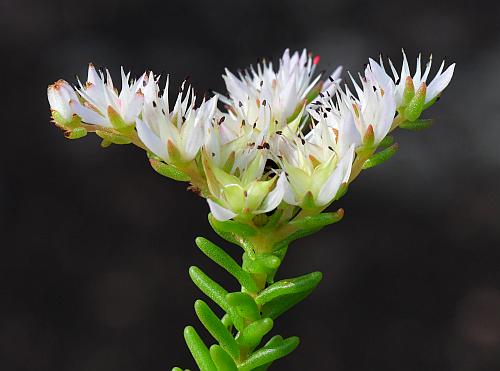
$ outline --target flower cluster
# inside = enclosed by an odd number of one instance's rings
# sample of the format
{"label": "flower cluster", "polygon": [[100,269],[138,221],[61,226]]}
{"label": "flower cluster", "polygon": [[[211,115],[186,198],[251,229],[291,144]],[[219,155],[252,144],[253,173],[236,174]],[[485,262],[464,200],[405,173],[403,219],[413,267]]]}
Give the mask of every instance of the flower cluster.
{"label": "flower cluster", "polygon": [[147,72],[135,81],[121,70],[121,91],[117,90],[108,71],[99,72],[90,64],[86,83],[74,88],[63,79],[48,87],[48,95],[53,121],[66,131],[68,138],[80,138],[90,131],[102,137],[104,145],[133,143],[148,151],[152,166],[162,174],[178,180],[191,181],[191,187],[207,199],[213,216],[219,220],[235,219],[241,222],[255,221],[276,209],[293,214],[299,208],[312,214],[320,212],[343,194],[349,184],[362,170],[388,158],[395,150],[388,135],[396,127],[417,128],[425,126],[429,121],[420,119],[422,111],[431,106],[451,81],[455,64],[444,69],[444,61],[433,80],[428,83],[432,59],[422,68],[420,55],[413,76],[404,53],[402,70],[399,75],[389,59],[391,77],[386,71],[382,59],[378,63],[370,59],[363,74],[356,79],[351,76],[352,87],[340,86],[340,68],[325,79],[314,73],[320,58],[305,52],[292,54],[286,49],[277,68],[265,61],[235,75],[226,69],[224,76],[228,96],[220,94],[200,100],[187,82],[183,83],[173,105],[169,101],[169,78],[164,88],[160,88],[160,77]]}

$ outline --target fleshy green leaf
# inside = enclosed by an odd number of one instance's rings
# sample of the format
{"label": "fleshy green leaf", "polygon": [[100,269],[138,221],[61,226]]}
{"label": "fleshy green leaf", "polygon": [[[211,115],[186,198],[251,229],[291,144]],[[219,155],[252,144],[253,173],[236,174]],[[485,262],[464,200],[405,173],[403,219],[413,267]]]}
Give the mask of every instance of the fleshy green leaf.
{"label": "fleshy green leaf", "polygon": [[113,144],[123,145],[132,143],[132,141],[127,137],[122,135],[114,134],[101,130],[96,130],[96,134],[103,139]]}
{"label": "fleshy green leaf", "polygon": [[255,302],[251,296],[245,293],[239,292],[231,293],[226,295],[226,300],[228,304],[234,308],[237,314],[244,318],[254,321],[260,318],[259,310]]}
{"label": "fleshy green leaf", "polygon": [[259,344],[264,336],[272,329],[274,323],[271,318],[264,318],[254,322],[250,324],[241,332],[239,334],[236,340],[240,345],[246,347],[253,348]]}
{"label": "fleshy green leaf", "polygon": [[259,291],[256,284],[249,273],[244,271],[226,252],[216,245],[204,238],[198,237],[195,241],[200,250],[212,260],[223,268],[229,273],[234,276],[243,287],[249,291],[254,292]]}
{"label": "fleshy green leaf", "polygon": [[335,212],[322,213],[317,215],[311,216],[307,216],[296,220],[292,220],[289,224],[298,228],[308,230],[321,228],[327,225],[335,223],[341,220],[344,214],[344,209],[340,209]]}
{"label": "fleshy green leaf", "polygon": [[255,299],[256,304],[262,305],[267,303],[282,296],[301,293],[304,292],[310,292],[318,285],[322,278],[322,272],[313,272],[299,277],[279,281],[271,285],[259,293]]}
{"label": "fleshy green leaf", "polygon": [[161,175],[172,179],[178,181],[189,181],[190,177],[186,174],[180,170],[173,166],[165,163],[159,160],[152,158],[149,159],[150,164],[155,171]]}
{"label": "fleshy green leaf", "polygon": [[391,146],[373,155],[367,160],[365,161],[363,165],[363,169],[368,169],[383,163],[384,162],[390,159],[397,151],[399,147],[400,146],[396,143]]}
{"label": "fleshy green leaf", "polygon": [[210,278],[200,269],[194,265],[189,268],[189,274],[192,280],[198,288],[218,305],[226,312],[229,312],[230,307],[226,300],[227,291],[223,288],[217,283]]}
{"label": "fleshy green leaf", "polygon": [[299,342],[299,337],[291,337],[284,340],[275,347],[264,347],[258,350],[251,355],[244,361],[240,364],[238,370],[241,371],[250,371],[260,366],[262,366],[268,363],[284,357],[290,353],[298,346]]}
{"label": "fleshy green leaf", "polygon": [[388,135],[382,139],[379,144],[379,148],[381,148],[383,149],[388,147],[394,143],[394,139],[393,136]]}
{"label": "fleshy green leaf", "polygon": [[201,300],[197,300],[195,303],[195,311],[199,319],[209,332],[228,353],[234,358],[238,358],[240,354],[239,347],[232,335],[224,325],[208,306],[206,303]]}
{"label": "fleshy green leaf", "polygon": [[257,233],[255,229],[249,225],[237,222],[232,220],[224,221],[224,222],[214,219],[213,227],[218,229],[223,232],[232,233],[245,237],[249,237],[253,236]]}
{"label": "fleshy green leaf", "polygon": [[[275,335],[266,343],[264,347],[270,348],[274,348],[278,346],[283,340],[282,336],[278,335]],[[268,369],[272,364],[272,362],[269,362],[265,364],[254,369],[253,371],[267,371]]]}
{"label": "fleshy green leaf", "polygon": [[432,124],[432,120],[430,119],[419,119],[412,122],[410,121],[406,121],[400,124],[399,127],[406,130],[415,131],[420,131],[429,128]]}
{"label": "fleshy green leaf", "polygon": [[210,353],[208,349],[194,328],[190,326],[187,326],[184,331],[184,337],[187,345],[196,363],[201,371],[217,371],[217,369],[211,358]]}
{"label": "fleshy green leaf", "polygon": [[213,361],[217,367],[218,371],[238,371],[237,367],[235,363],[231,357],[223,348],[218,345],[212,345],[210,349],[210,354]]}
{"label": "fleshy green leaf", "polygon": [[276,300],[271,301],[265,304],[262,308],[262,316],[271,318],[275,319],[293,307],[301,301],[305,299],[312,291],[306,291],[295,294],[283,296]]}

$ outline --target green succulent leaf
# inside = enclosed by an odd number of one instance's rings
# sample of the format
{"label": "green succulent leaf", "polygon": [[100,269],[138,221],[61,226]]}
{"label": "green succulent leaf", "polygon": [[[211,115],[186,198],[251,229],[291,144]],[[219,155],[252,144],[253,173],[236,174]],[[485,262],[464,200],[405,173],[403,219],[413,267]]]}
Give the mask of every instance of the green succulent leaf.
{"label": "green succulent leaf", "polygon": [[201,371],[218,371],[217,368],[213,362],[209,351],[205,344],[196,331],[192,326],[187,326],[184,331],[184,337],[187,345],[196,363]]}
{"label": "green succulent leaf", "polygon": [[234,358],[238,358],[240,354],[239,347],[232,335],[227,328],[208,306],[206,303],[201,300],[197,300],[195,303],[195,312],[202,323],[209,332],[228,353]]}
{"label": "green succulent leaf", "polygon": [[250,237],[256,235],[257,231],[252,227],[250,225],[237,222],[232,220],[224,221],[219,221],[214,218],[213,222],[213,226],[223,232],[232,233],[245,237]]}
{"label": "green succulent leaf", "polygon": [[234,361],[231,357],[223,348],[218,345],[212,345],[210,349],[210,354],[214,363],[217,367],[218,371],[237,371],[238,369]]}
{"label": "green succulent leaf", "polygon": [[152,168],[159,174],[177,181],[189,181],[190,177],[186,174],[177,168],[162,161],[158,159],[150,157],[149,161]]}
{"label": "green succulent leaf", "polygon": [[432,119],[419,119],[412,122],[413,121],[406,121],[400,124],[399,127],[406,130],[415,131],[420,131],[429,128],[432,124]]}
{"label": "green succulent leaf", "polygon": [[262,291],[256,296],[255,301],[257,304],[262,305],[279,298],[282,296],[310,292],[318,285],[322,278],[322,272],[313,272],[296,278],[281,280],[271,285]]}
{"label": "green succulent leaf", "polygon": [[218,305],[226,312],[230,312],[230,306],[226,300],[227,291],[205,274],[202,270],[195,266],[191,266],[189,269],[189,274],[192,280],[198,288]]}
{"label": "green succulent leaf", "polygon": [[394,155],[397,151],[399,147],[400,146],[396,143],[391,146],[373,155],[367,160],[365,161],[363,165],[363,169],[368,169],[374,167],[383,163],[393,157]]}
{"label": "green succulent leaf", "polygon": [[298,228],[306,230],[315,230],[323,227],[327,225],[335,223],[341,220],[344,214],[344,209],[340,209],[336,212],[332,212],[322,213],[317,215],[311,216],[307,216],[296,220],[292,220],[289,224]]}
{"label": "green succulent leaf", "polygon": [[223,250],[219,247],[203,237],[196,238],[196,243],[202,252],[236,278],[241,285],[250,292],[257,292],[258,288],[251,275],[240,267],[238,263]]}
{"label": "green succulent leaf", "polygon": [[241,332],[239,334],[236,340],[240,345],[245,347],[252,348],[256,347],[260,343],[262,339],[272,328],[274,324],[273,320],[270,318],[264,318],[254,322],[250,324]]}
{"label": "green succulent leaf", "polygon": [[238,370],[241,371],[250,371],[260,366],[266,365],[268,363],[284,357],[293,351],[298,345],[300,341],[298,337],[291,337],[284,340],[275,346],[271,347],[266,346],[258,350],[251,355],[244,361],[239,365]]}
{"label": "green succulent leaf", "polygon": [[245,293],[241,292],[236,292],[234,293],[230,293],[226,295],[226,300],[229,305],[233,307],[237,314],[244,318],[249,320],[254,321],[260,318],[260,313],[258,308],[255,302],[251,296]]}

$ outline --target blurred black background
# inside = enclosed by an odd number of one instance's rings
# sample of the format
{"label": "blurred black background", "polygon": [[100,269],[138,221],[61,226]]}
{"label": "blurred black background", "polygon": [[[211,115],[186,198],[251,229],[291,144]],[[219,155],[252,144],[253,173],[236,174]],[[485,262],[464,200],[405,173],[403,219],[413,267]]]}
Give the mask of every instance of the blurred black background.
{"label": "blurred black background", "polygon": [[102,148],[94,135],[71,143],[50,122],[45,87],[60,77],[75,83],[74,73],[85,79],[87,62],[111,68],[116,78],[121,64],[137,76],[146,69],[172,74],[174,87],[189,74],[198,91],[223,90],[222,69],[244,67],[264,56],[277,59],[285,48],[308,49],[322,56],[320,68],[330,70],[341,63],[348,71],[360,71],[369,56],[388,55],[400,66],[402,46],[413,62],[420,50],[427,57],[432,51],[436,65],[444,58],[457,62],[455,77],[439,103],[425,114],[436,119],[436,125],[423,133],[398,132],[399,154],[384,166],[365,172],[338,205],[346,210],[344,221],[292,246],[279,277],[288,277],[316,270],[324,272],[325,278],[313,296],[277,321],[274,333],[300,336],[303,344],[293,353],[272,367],[276,370],[396,371],[409,370],[500,370],[500,232],[499,228],[500,122],[500,5],[486,2],[432,1],[407,2],[301,1],[70,1],[0,0],[1,105],[4,110],[0,185],[2,238],[0,257],[0,370],[38,370],[96,371],[169,370],[173,365],[195,368],[181,337],[184,325],[193,324],[206,336],[195,318],[192,303],[202,295],[186,276],[189,265],[199,265],[231,289],[237,289],[233,281],[195,249],[193,238],[201,234],[221,243],[238,257],[237,248],[221,242],[208,227],[206,202],[185,191],[185,185],[162,178],[150,169],[142,152],[130,146]]}

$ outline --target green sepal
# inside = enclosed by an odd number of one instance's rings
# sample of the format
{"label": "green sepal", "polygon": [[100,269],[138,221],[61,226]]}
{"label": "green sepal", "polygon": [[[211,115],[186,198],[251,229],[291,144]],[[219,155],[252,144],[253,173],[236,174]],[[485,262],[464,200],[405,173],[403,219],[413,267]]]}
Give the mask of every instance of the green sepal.
{"label": "green sepal", "polygon": [[131,139],[123,135],[110,133],[102,130],[96,130],[96,135],[97,135],[104,140],[113,144],[121,145],[128,144],[132,143]]}
{"label": "green sepal", "polygon": [[107,148],[113,144],[110,141],[103,139],[100,144],[102,148]]}
{"label": "green sepal", "polygon": [[81,121],[80,117],[75,114],[74,114],[70,120],[65,120],[60,113],[54,110],[51,111],[51,116],[54,123],[58,126],[66,130],[69,130],[74,129],[80,126],[81,122]]}
{"label": "green sepal", "polygon": [[261,341],[264,336],[272,329],[274,323],[271,318],[264,318],[254,322],[250,324],[240,333],[236,339],[237,343],[244,347],[253,348],[257,346]]}
{"label": "green sepal", "polygon": [[307,103],[310,103],[318,96],[322,89],[324,82],[322,81],[318,81],[318,82],[309,92],[306,96]]}
{"label": "green sepal", "polygon": [[345,182],[341,184],[335,196],[334,201],[338,200],[344,196],[347,192],[348,191],[349,183],[347,182]]}
{"label": "green sepal", "polygon": [[177,181],[189,181],[190,177],[186,174],[177,168],[162,161],[154,159],[149,159],[150,164],[153,169],[158,173],[163,176],[170,178]]}
{"label": "green sepal", "polygon": [[226,162],[222,168],[226,173],[231,173],[235,160],[235,153],[233,150],[228,157],[228,158],[226,161]]}
{"label": "green sepal", "polygon": [[229,293],[217,283],[207,276],[202,270],[195,266],[191,266],[189,269],[189,273],[190,277],[197,287],[206,295],[222,308],[225,312],[229,313],[230,309],[230,305],[226,302],[226,295]]}
{"label": "green sepal", "polygon": [[244,361],[239,365],[238,370],[241,371],[250,371],[260,366],[266,365],[268,363],[284,357],[290,353],[298,346],[300,341],[298,337],[291,337],[284,340],[277,345],[273,347],[264,347],[258,350],[251,355]]}
{"label": "green sepal", "polygon": [[317,207],[314,201],[314,197],[311,191],[308,191],[305,195],[302,201],[301,206],[304,209],[310,210],[312,209],[316,209]]}
{"label": "green sepal", "polygon": [[373,149],[375,143],[375,137],[374,130],[372,125],[369,125],[366,131],[365,132],[363,139],[363,145],[358,151],[358,153],[362,153],[371,152]]}
{"label": "green sepal", "polygon": [[407,76],[405,83],[405,87],[403,93],[401,106],[405,107],[408,105],[415,95],[415,92],[413,80],[411,76]]}
{"label": "green sepal", "polygon": [[280,220],[282,215],[283,215],[283,209],[276,209],[272,215],[268,217],[267,222],[263,227],[262,229],[266,231],[270,231],[274,229],[276,227]]}
{"label": "green sepal", "polygon": [[432,124],[432,119],[418,119],[412,122],[410,121],[406,121],[400,124],[399,127],[406,130],[415,131],[420,131],[429,128]]}
{"label": "green sepal", "polygon": [[305,292],[310,292],[318,285],[322,278],[322,272],[314,272],[298,277],[279,281],[271,285],[262,291],[256,296],[255,301],[258,305],[263,305],[283,296]]}
{"label": "green sepal", "polygon": [[331,212],[323,213],[316,215],[312,216],[308,216],[298,219],[292,220],[289,224],[295,227],[302,229],[316,229],[321,228],[327,225],[335,223],[341,220],[344,214],[344,209],[340,209],[335,212]]}
{"label": "green sepal", "polygon": [[181,163],[182,161],[182,155],[178,148],[175,146],[174,142],[170,139],[168,139],[167,144],[167,150],[169,158],[169,160],[173,163]]}
{"label": "green sepal", "polygon": [[217,345],[212,345],[210,348],[210,355],[218,370],[219,371],[237,371],[238,369],[235,363],[231,357],[221,346]]}
{"label": "green sepal", "polygon": [[208,349],[205,344],[196,331],[192,326],[187,326],[184,331],[184,337],[187,345],[196,363],[201,371],[218,371],[217,368],[213,362]]}
{"label": "green sepal", "polygon": [[235,312],[240,316],[246,319],[253,321],[260,319],[260,313],[258,308],[255,302],[251,296],[245,293],[241,292],[234,292],[226,295],[226,300],[229,305],[234,308]]}
{"label": "green sepal", "polygon": [[112,106],[108,106],[107,111],[108,117],[113,127],[113,128],[122,133],[127,134],[131,133],[134,129],[135,123],[133,123],[130,125],[126,123],[120,115]]}
{"label": "green sepal", "polygon": [[194,305],[196,314],[202,323],[209,332],[228,353],[234,358],[239,358],[240,354],[239,347],[232,335],[227,328],[209,307],[206,303],[201,300],[197,300]]}
{"label": "green sepal", "polygon": [[404,110],[404,117],[409,121],[414,121],[419,118],[423,110],[425,102],[426,90],[426,86],[424,82],[422,84],[408,104]]}
{"label": "green sepal", "polygon": [[367,160],[364,163],[362,168],[364,169],[368,169],[381,164],[386,161],[390,159],[397,151],[399,147],[400,146],[396,143],[391,146],[373,155]]}
{"label": "green sepal", "polygon": [[203,253],[237,279],[241,286],[251,292],[257,292],[258,288],[256,284],[249,273],[243,270],[238,263],[222,249],[208,240],[202,237],[197,237],[195,240],[196,244]]}
{"label": "green sepal", "polygon": [[394,143],[394,137],[389,135],[388,135],[382,139],[379,144],[379,148],[386,148],[388,147]]}
{"label": "green sepal", "polygon": [[78,139],[84,137],[88,134],[87,130],[83,127],[78,127],[74,128],[65,132],[65,137],[68,139]]}

